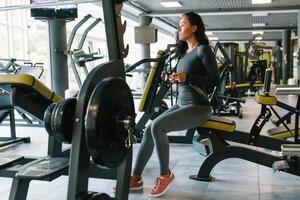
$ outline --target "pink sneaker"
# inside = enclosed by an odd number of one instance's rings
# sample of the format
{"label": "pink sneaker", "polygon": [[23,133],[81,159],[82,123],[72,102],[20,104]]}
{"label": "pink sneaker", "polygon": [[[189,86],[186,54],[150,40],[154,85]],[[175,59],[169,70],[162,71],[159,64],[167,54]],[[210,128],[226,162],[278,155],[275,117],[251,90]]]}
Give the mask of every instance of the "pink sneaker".
{"label": "pink sneaker", "polygon": [[171,185],[171,184],[175,179],[175,177],[173,173],[171,173],[169,177],[165,177],[159,176],[157,179],[156,184],[149,195],[151,197],[159,197],[163,195],[168,189]]}
{"label": "pink sneaker", "polygon": [[[137,181],[132,179],[131,177],[130,182],[130,186],[129,190],[131,191],[135,191],[143,189],[143,180],[141,179]],[[112,190],[112,192],[115,192],[116,191],[116,187],[113,187]]]}

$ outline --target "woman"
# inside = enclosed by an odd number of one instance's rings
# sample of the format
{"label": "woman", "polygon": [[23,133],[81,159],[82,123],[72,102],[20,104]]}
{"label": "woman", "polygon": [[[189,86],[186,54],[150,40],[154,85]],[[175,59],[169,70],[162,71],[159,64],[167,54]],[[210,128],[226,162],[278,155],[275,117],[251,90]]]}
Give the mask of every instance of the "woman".
{"label": "woman", "polygon": [[168,132],[185,130],[199,126],[207,121],[211,115],[211,108],[206,94],[212,90],[218,83],[219,77],[216,61],[214,56],[209,46],[209,42],[205,33],[205,26],[200,16],[194,12],[184,13],[181,19],[178,31],[177,54],[179,61],[177,68],[177,72],[170,75],[169,80],[173,83],[179,83],[179,92],[178,103],[166,111],[154,120],[145,130],[143,138],[137,157],[130,183],[130,190],[138,190],[143,188],[143,182],[141,176],[146,164],[151,156],[155,145],[157,151],[160,165],[160,176],[156,179],[156,184],[148,196],[153,197],[158,197],[164,194],[175,179],[174,175],[169,168],[169,143],[167,135]]}

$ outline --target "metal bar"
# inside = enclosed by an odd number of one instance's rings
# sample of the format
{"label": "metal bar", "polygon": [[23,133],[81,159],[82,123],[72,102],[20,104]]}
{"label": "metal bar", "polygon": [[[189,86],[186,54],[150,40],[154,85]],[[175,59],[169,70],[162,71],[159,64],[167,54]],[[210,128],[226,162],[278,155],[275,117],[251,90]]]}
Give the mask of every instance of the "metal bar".
{"label": "metal bar", "polygon": [[278,87],[275,89],[275,93],[278,95],[300,95],[300,86],[296,85],[298,86],[292,85],[287,85],[283,87]]}
{"label": "metal bar", "polygon": [[[149,43],[145,44],[139,44],[140,50],[140,55],[141,55],[140,59],[149,58],[150,58],[150,47],[151,47]],[[139,14],[139,26],[150,26],[152,19],[152,17],[146,16],[145,17],[142,13],[140,16]],[[146,71],[146,70],[150,70],[151,66],[150,63],[147,62],[142,64],[141,67],[142,68]],[[147,80],[147,76],[144,75],[142,79],[142,83],[140,83],[142,87],[142,89],[145,85]]]}
{"label": "metal bar", "polygon": [[51,81],[51,88],[59,95],[64,98],[65,94],[64,94],[66,89],[68,89],[68,68],[67,57],[65,54],[66,49],[67,51],[66,30],[66,22],[61,20],[50,20],[48,21],[49,41],[49,45],[50,49],[49,54],[50,61]]}
{"label": "metal bar", "polygon": [[[16,126],[19,127],[44,127],[44,125],[42,124],[31,124],[23,123],[25,124],[21,123],[17,123]],[[10,123],[6,123],[6,121],[3,122],[5,123],[1,123],[0,126],[10,126]]]}
{"label": "metal bar", "polygon": [[0,12],[3,11],[17,10],[24,9],[41,8],[53,6],[66,5],[73,4],[90,3],[99,2],[102,0],[63,0],[65,1],[60,1],[54,2],[56,1],[43,3],[33,4],[21,4],[9,6],[6,6],[0,7]]}
{"label": "metal bar", "polygon": [[218,97],[225,100],[229,100],[238,102],[243,103],[245,103],[245,99],[232,97],[228,96],[219,95]]}
{"label": "metal bar", "polygon": [[[199,14],[202,16],[208,16],[229,15],[244,15],[248,14],[267,13],[294,13],[298,12],[299,9],[300,11],[300,5],[296,6],[291,6],[271,7],[266,7],[246,8],[227,8],[221,9],[223,8],[213,9],[203,9],[193,10],[194,12]],[[156,17],[177,16],[181,16],[183,12],[184,13],[190,11],[190,9],[183,9],[179,10],[174,10],[156,11],[150,12],[144,15],[149,16]]]}
{"label": "metal bar", "polygon": [[298,138],[299,134],[299,129],[298,131],[299,123],[299,112],[297,112],[295,116],[295,132],[294,139],[295,143],[299,143],[299,136]]}
{"label": "metal bar", "polygon": [[135,127],[134,134],[135,132],[135,134],[138,138],[142,139],[143,134],[142,132],[145,126],[145,125],[148,121],[153,113],[148,112],[144,112],[144,113],[140,119],[137,123]]}
{"label": "metal bar", "polygon": [[[213,32],[216,33],[247,33],[251,31],[252,30],[223,30],[219,31],[217,30]],[[265,27],[261,27],[261,29],[259,30],[266,32],[276,32],[281,34],[281,30],[271,29],[266,29],[265,31]],[[281,40],[281,37],[280,38]]]}
{"label": "metal bar", "polygon": [[13,140],[17,138],[16,135],[15,119],[14,109],[13,109],[8,112],[10,112],[9,117],[10,115],[10,127],[11,135],[11,139],[13,139]]}
{"label": "metal bar", "polygon": [[77,67],[71,55],[70,58],[69,63],[73,72],[76,82],[78,86],[79,89],[82,85],[82,82],[78,72]]}
{"label": "metal bar", "polygon": [[119,46],[119,40],[124,39],[118,37],[117,17],[116,8],[116,0],[112,0],[108,1],[106,0],[102,2],[103,8],[104,17],[105,21],[106,33],[108,50],[109,56],[109,60],[121,59],[121,55],[120,51],[122,47]]}
{"label": "metal bar", "polygon": [[85,41],[88,34],[96,25],[102,21],[102,20],[103,19],[99,18],[95,20],[91,25],[87,27],[83,34],[79,44],[78,47],[78,48],[80,51],[83,47]]}
{"label": "metal bar", "polygon": [[[49,42],[49,50],[51,81],[51,88],[59,95],[64,98],[65,96],[65,90],[68,89],[68,64],[67,55],[64,54],[67,49],[66,28],[66,22],[62,20],[48,20]],[[56,156],[61,154],[62,143],[57,141],[53,136],[49,136],[48,145],[48,155]]]}
{"label": "metal bar", "polygon": [[18,62],[31,62],[31,60],[22,59],[10,58],[0,58],[0,61],[5,61],[16,62],[20,61]]}
{"label": "metal bar", "polygon": [[[227,38],[225,39],[219,38],[219,40],[217,41],[222,42],[241,42],[246,43],[250,41],[246,38],[241,38],[243,39],[239,38],[240,39],[233,38],[231,39]],[[263,41],[273,41],[271,42],[276,41],[274,42],[281,40],[280,38],[271,38],[273,39],[264,38]],[[222,37],[221,35],[220,37]]]}
{"label": "metal bar", "polygon": [[19,143],[22,142],[26,143],[30,143],[30,138],[28,137],[26,138],[18,138],[11,140],[10,138],[1,138],[0,142],[1,140],[1,142],[4,141],[6,140],[4,139],[8,139],[6,141],[8,142],[0,143],[0,148],[3,147],[13,144]]}
{"label": "metal bar", "polygon": [[[231,158],[238,158],[255,163],[268,167],[272,168],[272,164],[276,161],[283,159],[279,156],[275,156],[271,154],[263,152],[261,152],[251,148],[230,145],[223,151],[218,152],[214,152],[207,157],[202,164],[196,176],[191,176],[189,177],[195,180],[202,180],[209,181],[210,179],[210,174],[212,170],[217,164],[226,159]],[[299,172],[296,172],[292,170],[288,170],[287,173],[296,174],[294,175],[299,175]]]}
{"label": "metal bar", "polygon": [[282,42],[283,50],[282,71],[282,80],[283,84],[287,84],[287,81],[290,77],[291,62],[290,57],[292,53],[291,52],[291,31],[289,30],[284,30],[282,36]]}
{"label": "metal bar", "polygon": [[9,200],[25,200],[27,199],[27,195],[30,182],[30,180],[25,180],[15,179],[14,177],[12,184],[11,190],[10,191]]}
{"label": "metal bar", "polygon": [[76,24],[71,33],[67,44],[67,49],[70,50],[71,50],[71,45],[72,47],[73,41],[74,39],[78,29],[89,19],[92,17],[92,16],[88,14],[89,15],[87,15],[80,21]]}
{"label": "metal bar", "polygon": [[297,34],[298,32],[297,36],[298,44],[297,43],[298,50],[298,54],[297,56],[298,60],[297,58],[298,62],[297,63],[298,67],[297,74],[295,74],[296,78],[297,76],[299,80],[300,74],[300,70],[299,72],[300,64],[300,50],[299,52],[300,46],[300,11],[299,9],[297,16],[298,20],[297,18]]}
{"label": "metal bar", "polygon": [[[207,28],[207,31],[213,31],[213,32],[217,31],[221,32],[226,31],[252,31],[256,30],[263,31],[272,31],[289,30],[296,30],[297,28],[297,26],[281,26],[277,27],[243,27],[227,28]],[[248,40],[249,42],[249,39]]]}
{"label": "metal bar", "polygon": [[[255,146],[273,150],[277,151],[281,151],[281,145],[284,144],[294,144],[294,142],[292,141],[285,140],[272,138],[272,137],[261,135],[259,135],[257,144]],[[248,144],[249,135],[251,135],[249,133],[236,130],[234,133],[223,132],[221,131],[212,130],[214,133],[214,131],[217,132],[217,136],[226,140],[243,144]],[[207,129],[203,129],[198,127],[197,130],[199,134],[202,134],[207,132]]]}
{"label": "metal bar", "polygon": [[115,198],[119,200],[128,200],[129,190],[130,181],[131,169],[133,152],[132,149],[131,149],[126,159],[121,166],[118,167],[117,178],[116,191]]}
{"label": "metal bar", "polygon": [[[283,120],[282,123],[282,124],[291,135],[292,137],[293,135],[293,134],[289,127],[288,126]],[[276,116],[279,120],[280,118],[280,116],[272,106],[269,106],[269,107]],[[297,129],[294,130],[297,131]]]}
{"label": "metal bar", "polygon": [[149,62],[149,63],[152,62],[158,62],[164,59],[166,59],[164,58],[170,55],[168,54],[165,55],[158,58],[146,58],[141,60],[137,62],[132,65],[131,65],[126,69],[126,73],[127,73],[133,70],[140,65],[144,63]]}
{"label": "metal bar", "polygon": [[293,107],[288,105],[288,104],[283,103],[279,101],[277,101],[276,103],[276,107],[277,106],[281,108],[291,112],[296,113],[298,112],[298,108]]}
{"label": "metal bar", "polygon": [[218,48],[226,60],[227,63],[228,61],[228,65],[232,64],[232,61],[225,50],[221,43],[217,43],[215,48],[216,54],[217,52]]}

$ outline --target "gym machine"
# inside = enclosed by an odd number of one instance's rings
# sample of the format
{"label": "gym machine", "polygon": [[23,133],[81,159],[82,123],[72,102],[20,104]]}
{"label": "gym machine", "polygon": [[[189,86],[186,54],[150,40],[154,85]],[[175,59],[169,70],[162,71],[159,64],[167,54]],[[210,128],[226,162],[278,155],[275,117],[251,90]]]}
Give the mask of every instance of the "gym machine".
{"label": "gym machine", "polygon": [[[271,112],[267,105],[275,105],[277,100],[276,97],[269,95],[271,79],[271,70],[267,70],[265,78],[264,95],[256,93],[256,102],[262,105],[261,112],[255,121],[249,133],[235,130],[235,122],[233,121],[220,118],[211,118],[207,123],[202,126],[197,128],[198,133],[203,136],[206,136],[211,143],[212,150],[201,165],[197,175],[190,176],[191,179],[205,181],[210,181],[211,179],[210,173],[217,164],[223,160],[230,158],[238,158],[262,165],[272,168],[274,163],[283,159],[281,155],[267,151],[257,150],[251,147],[255,146],[274,151],[280,152],[283,144],[289,145],[290,144],[294,144],[298,142],[298,134],[295,134],[295,141],[284,140],[262,135],[260,133],[264,125],[271,118]],[[293,159],[289,164],[290,168],[286,169],[285,172],[300,176],[300,164],[297,159],[296,163]],[[227,141],[235,142],[236,144],[227,143]],[[245,144],[243,145],[237,145],[239,144]]]}
{"label": "gym machine", "polygon": [[248,80],[250,83],[254,83],[258,81],[263,82],[264,82],[264,74],[267,67],[267,60],[252,60],[251,62],[252,64],[250,68],[250,70],[248,76]]}
{"label": "gym machine", "polygon": [[[276,117],[277,116],[278,120],[274,122],[275,121],[271,121],[276,125],[276,123],[278,123],[278,127],[274,128],[268,130],[268,134],[273,137],[283,139],[294,138],[294,140],[297,144],[299,141],[298,137],[299,133],[299,115],[300,101],[299,97],[300,93],[298,84],[297,86],[291,85],[293,86],[278,86],[275,91],[277,95],[298,95],[297,100],[296,107],[293,107],[284,103],[277,101],[276,105],[285,110],[289,112],[282,117],[281,117],[275,112]],[[291,118],[294,114],[294,118],[295,116],[294,124],[290,123],[291,122]]]}
{"label": "gym machine", "polygon": [[[6,73],[4,74],[11,73],[16,73],[18,69],[22,68],[22,66],[24,66],[28,64],[29,64],[33,65],[32,64],[30,61],[30,60],[19,59],[13,58],[8,59],[0,58],[1,63],[0,64],[0,73]],[[24,62],[24,65],[22,65],[16,62]],[[5,65],[2,63],[2,61],[7,62]]]}
{"label": "gym machine", "polygon": [[295,168],[295,165],[299,165],[300,153],[300,145],[298,144],[284,144],[282,145],[281,146],[282,160],[277,161],[273,163],[273,169],[274,173],[277,172],[281,171],[285,171],[291,168]]}
{"label": "gym machine", "polygon": [[[11,80],[6,79],[11,75],[14,74],[22,75],[20,74],[27,74],[37,77],[35,78],[40,78],[43,72],[43,63],[36,63],[34,64],[26,60],[22,60],[25,66],[15,63],[20,60],[12,59],[4,59],[8,62],[6,66],[6,73],[0,75],[2,77],[0,80],[0,122],[1,126],[10,126],[10,137],[0,137],[0,147],[2,147],[13,144],[21,142],[29,143],[31,139],[27,137],[23,138],[16,137],[16,125],[21,126],[32,126],[30,127],[36,126],[41,127],[41,121],[35,117],[35,114],[31,115],[25,114],[20,107],[16,106],[16,99],[12,98],[11,97],[10,93],[14,92],[12,88],[17,87],[18,81],[17,79]],[[22,119],[15,119],[15,111],[17,111],[21,118]],[[9,73],[10,69],[13,73]],[[9,117],[9,120],[6,119]]]}
{"label": "gym machine", "polygon": [[89,53],[85,53],[82,48],[83,48],[84,43],[89,32],[98,24],[103,20],[100,18],[94,19],[94,22],[89,25],[85,30],[82,35],[77,48],[76,48],[72,50],[72,47],[76,34],[80,27],[82,27],[89,19],[94,18],[90,15],[86,15],[85,17],[76,24],[71,33],[67,44],[67,54],[69,57],[69,65],[70,65],[74,75],[77,84],[79,88],[82,86],[82,81],[79,74],[77,67],[79,67],[83,69],[85,76],[87,76],[88,72],[88,70],[85,64],[92,61],[98,60],[103,58],[103,56],[99,54],[101,53],[95,52],[91,52],[89,49]]}
{"label": "gym machine", "polygon": [[[124,49],[123,40],[123,36],[126,26],[121,24],[120,13],[122,6],[122,1],[116,1],[107,0],[102,2],[105,19],[110,62],[102,64],[94,68],[88,75],[81,88],[77,99],[73,98],[62,100],[57,103],[50,104],[44,114],[45,127],[49,134],[48,156],[41,158],[30,158],[21,156],[5,157],[6,161],[0,165],[0,175],[4,177],[12,177],[13,181],[9,198],[11,200],[22,200],[26,199],[30,180],[51,181],[60,176],[69,174],[68,197],[69,200],[80,199],[88,200],[95,199],[107,200],[114,199],[105,194],[101,194],[87,191],[89,177],[104,178],[113,179],[117,178],[116,194],[115,199],[120,200],[124,200],[128,199],[130,173],[131,172],[133,132],[135,113],[133,100],[131,92],[125,81],[125,76],[123,58],[128,54],[128,47]],[[54,43],[58,36],[65,37],[65,23],[60,20],[49,19],[50,31],[50,43]],[[50,46],[52,68],[54,63],[64,62],[64,65],[57,66],[67,66],[64,55],[59,53],[53,53],[52,44]],[[71,150],[62,151],[61,146],[61,142],[72,143]],[[67,44],[62,41],[61,46],[54,52],[57,52]],[[100,169],[98,166],[106,167]],[[53,30],[59,27],[56,32]],[[58,90],[59,94],[63,92]]]}
{"label": "gym machine", "polygon": [[[215,89],[214,95],[210,95],[214,98],[210,98],[210,100],[212,107],[213,115],[222,116],[237,116],[242,119],[242,114],[241,103],[245,103],[245,100],[240,97],[239,91],[233,88],[227,88],[226,90],[226,85],[232,83],[233,68],[234,69],[235,68],[231,58],[228,55],[223,46],[225,44],[217,43],[214,49],[214,54],[219,62],[222,64],[222,70],[220,74],[220,83]],[[223,59],[221,59],[217,56],[218,52],[219,50],[220,52],[223,57]]]}
{"label": "gym machine", "polygon": [[[264,86],[262,85],[264,74],[264,70],[267,68],[261,69],[259,76],[262,77],[257,80],[252,79],[250,82],[247,78],[246,72],[247,74],[248,60],[250,55],[249,51],[250,47],[253,48],[258,46],[252,43],[256,36],[249,41],[249,42],[245,44],[246,52],[239,52],[238,49],[239,48],[238,44],[234,43],[223,43],[219,46],[222,46],[227,56],[231,61],[232,65],[229,76],[228,77],[227,85],[225,87],[226,91],[231,92],[233,92],[233,95],[237,95],[241,97],[244,96],[248,96],[253,93],[256,94],[254,93]],[[256,67],[255,70],[255,74],[257,74],[256,71]]]}
{"label": "gym machine", "polygon": [[300,156],[299,151],[300,153],[299,136],[299,128],[297,127],[298,121],[296,121],[298,119],[299,121],[299,110],[299,100],[300,90],[299,86],[282,86],[276,88],[276,94],[281,95],[296,95],[298,96],[297,105],[297,110],[298,112],[294,113],[290,112],[284,116],[288,116],[288,114],[292,115],[295,114],[295,126],[294,130],[291,131],[293,132],[290,132],[287,130],[283,131],[286,132],[292,133],[292,137],[293,135],[294,137],[294,141],[299,144],[283,144],[281,147],[281,152],[283,157],[282,160],[274,162],[273,167],[274,172],[282,171],[286,171],[286,170],[294,167],[299,161]]}

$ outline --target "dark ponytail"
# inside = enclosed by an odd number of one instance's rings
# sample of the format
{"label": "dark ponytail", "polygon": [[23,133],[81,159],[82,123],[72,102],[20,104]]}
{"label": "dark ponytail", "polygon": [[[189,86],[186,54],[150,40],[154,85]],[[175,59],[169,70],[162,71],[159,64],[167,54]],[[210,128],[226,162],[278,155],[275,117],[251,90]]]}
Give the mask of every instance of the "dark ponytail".
{"label": "dark ponytail", "polygon": [[[196,25],[197,27],[197,29],[195,33],[194,33],[197,40],[199,44],[204,44],[208,45],[209,43],[209,41],[205,33],[205,26],[201,16],[193,12],[190,12],[183,14],[183,16],[187,16],[189,21],[191,24],[192,25]],[[180,41],[179,38],[178,33],[177,31],[176,38],[176,56],[180,59],[186,52],[188,48],[188,46],[186,41]]]}

